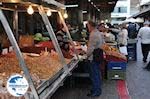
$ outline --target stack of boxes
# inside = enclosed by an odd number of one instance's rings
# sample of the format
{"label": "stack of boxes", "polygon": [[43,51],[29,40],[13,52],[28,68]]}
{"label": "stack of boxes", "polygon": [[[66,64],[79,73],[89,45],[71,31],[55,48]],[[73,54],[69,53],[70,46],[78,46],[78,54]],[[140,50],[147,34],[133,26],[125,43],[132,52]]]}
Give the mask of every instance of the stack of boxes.
{"label": "stack of boxes", "polygon": [[137,44],[136,46],[137,40],[135,39],[129,39],[128,42],[127,51],[128,49],[128,60],[136,61],[137,59]]}
{"label": "stack of boxes", "polygon": [[128,60],[136,61],[137,59],[136,47],[136,43],[134,43],[130,44],[132,43],[128,44],[127,48],[128,50]]}
{"label": "stack of boxes", "polygon": [[117,61],[118,62],[114,61],[110,61],[109,63],[108,61],[107,68],[107,79],[110,79],[108,80],[113,79],[120,79],[125,80],[126,78],[126,72],[127,62],[123,62]]}

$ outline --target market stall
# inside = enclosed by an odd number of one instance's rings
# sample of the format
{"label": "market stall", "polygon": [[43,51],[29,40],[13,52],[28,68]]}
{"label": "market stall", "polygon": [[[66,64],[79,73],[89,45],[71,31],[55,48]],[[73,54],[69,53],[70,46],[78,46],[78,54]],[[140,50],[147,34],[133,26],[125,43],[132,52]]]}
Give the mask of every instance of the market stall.
{"label": "market stall", "polygon": [[[77,65],[78,61],[79,60],[75,58],[69,59],[65,59],[62,53],[55,35],[53,29],[45,12],[49,9],[53,11],[58,13],[61,20],[63,24],[67,31],[67,33],[71,41],[72,42],[73,42],[70,35],[62,16],[58,9],[59,6],[60,8],[60,3],[54,2],[48,2],[49,4],[42,3],[41,1],[37,0],[23,1],[25,0],[17,0],[12,2],[11,0],[4,0],[6,1],[2,1],[2,3],[0,7],[0,19],[5,31],[6,31],[7,35],[12,46],[14,50],[0,57],[2,74],[1,79],[5,84],[7,79],[7,78],[14,73],[18,73],[24,75],[28,81],[30,88],[26,95],[25,96],[26,99],[46,99],[52,95],[57,89],[58,87],[62,85],[64,80]],[[41,16],[45,26],[52,41],[52,43],[55,49],[55,51],[51,50],[52,51],[48,51],[46,47],[45,50],[39,54],[31,53],[22,53],[16,40],[14,36],[13,31],[9,25],[9,24],[3,12],[3,10],[7,10],[14,11],[15,15],[14,27],[15,29],[16,38],[18,38],[19,33],[18,32],[18,13],[23,11],[25,12],[26,11],[25,7],[30,7],[32,6],[35,10],[35,11],[40,13]],[[9,99],[11,96],[6,91],[5,88],[0,88],[6,92],[2,93],[3,97],[10,96]],[[50,5],[54,4],[56,9],[50,9]],[[11,68],[10,66],[9,62],[10,64],[11,62]]]}

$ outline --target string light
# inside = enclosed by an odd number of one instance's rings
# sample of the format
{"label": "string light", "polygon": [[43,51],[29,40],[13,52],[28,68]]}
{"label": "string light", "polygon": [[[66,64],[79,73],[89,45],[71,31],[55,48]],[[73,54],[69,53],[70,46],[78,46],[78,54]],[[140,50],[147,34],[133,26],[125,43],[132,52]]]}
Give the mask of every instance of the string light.
{"label": "string light", "polygon": [[67,10],[66,12],[65,10],[64,17],[65,19],[68,18]]}
{"label": "string light", "polygon": [[108,23],[108,19],[107,20],[106,18],[105,23]]}
{"label": "string light", "polygon": [[47,16],[51,16],[52,14],[50,9],[48,10],[47,11]]}
{"label": "string light", "polygon": [[27,8],[27,10],[28,14],[32,15],[34,12],[34,11],[31,5]]}

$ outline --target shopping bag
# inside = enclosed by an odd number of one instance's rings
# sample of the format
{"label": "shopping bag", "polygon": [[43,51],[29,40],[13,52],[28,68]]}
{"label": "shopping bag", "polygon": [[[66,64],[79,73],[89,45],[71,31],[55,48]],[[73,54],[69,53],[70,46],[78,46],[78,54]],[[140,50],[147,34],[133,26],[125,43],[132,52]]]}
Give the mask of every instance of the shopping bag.
{"label": "shopping bag", "polygon": [[127,48],[126,46],[123,46],[119,47],[119,50],[122,54],[127,55],[128,55]]}

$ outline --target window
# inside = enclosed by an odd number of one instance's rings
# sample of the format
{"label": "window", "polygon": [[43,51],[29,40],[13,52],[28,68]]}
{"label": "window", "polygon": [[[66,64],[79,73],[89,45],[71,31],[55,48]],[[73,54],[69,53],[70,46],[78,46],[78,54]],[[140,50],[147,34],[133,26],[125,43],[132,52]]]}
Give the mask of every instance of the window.
{"label": "window", "polygon": [[121,13],[127,13],[127,7],[118,7],[118,12]]}
{"label": "window", "polygon": [[113,13],[118,13],[118,7],[115,7]]}
{"label": "window", "polygon": [[113,14],[114,13],[127,13],[127,7],[118,7],[114,8]]}

